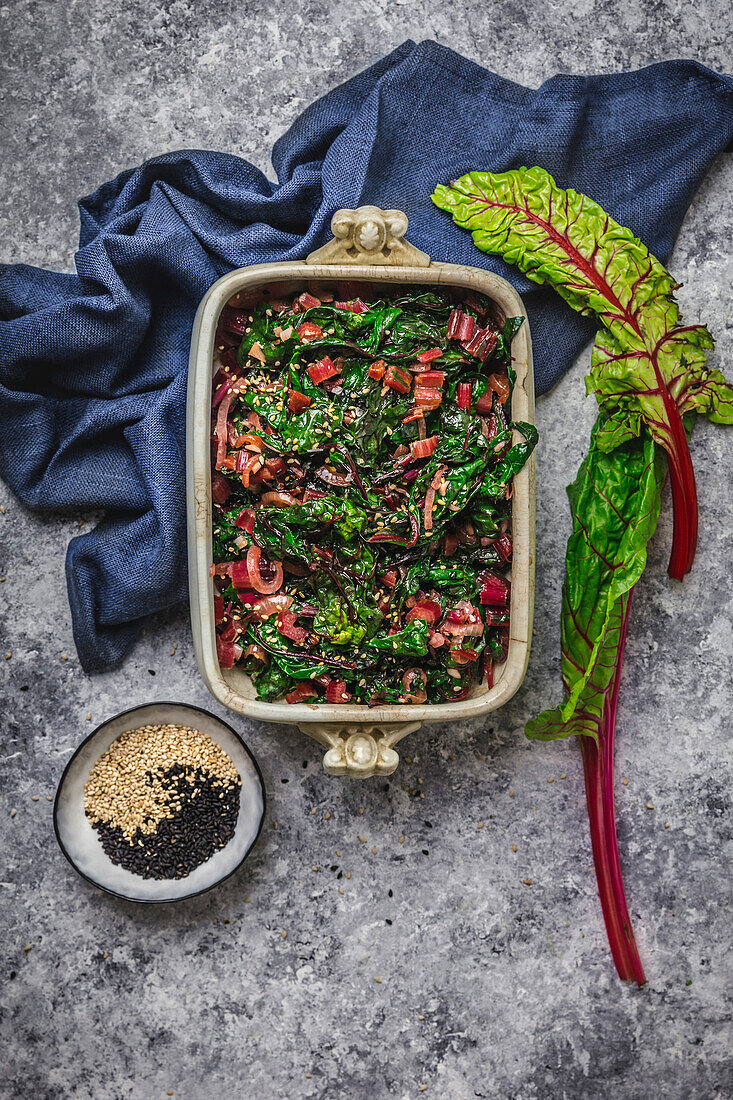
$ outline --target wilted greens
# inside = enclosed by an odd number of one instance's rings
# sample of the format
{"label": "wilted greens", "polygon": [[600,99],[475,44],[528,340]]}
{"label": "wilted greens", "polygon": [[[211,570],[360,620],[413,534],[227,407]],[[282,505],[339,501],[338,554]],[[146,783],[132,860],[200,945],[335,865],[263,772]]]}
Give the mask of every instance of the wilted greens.
{"label": "wilted greens", "polygon": [[511,421],[512,372],[509,347],[523,319],[496,317],[491,302],[479,294],[461,298],[434,287],[397,288],[386,298],[367,285],[337,285],[338,298],[322,284],[287,300],[236,296],[223,312],[217,335],[212,432],[217,646],[221,667],[240,665],[251,673],[260,698],[369,704],[438,702],[461,699],[507,655],[510,595],[512,480],[529,458],[538,437],[533,426]]}

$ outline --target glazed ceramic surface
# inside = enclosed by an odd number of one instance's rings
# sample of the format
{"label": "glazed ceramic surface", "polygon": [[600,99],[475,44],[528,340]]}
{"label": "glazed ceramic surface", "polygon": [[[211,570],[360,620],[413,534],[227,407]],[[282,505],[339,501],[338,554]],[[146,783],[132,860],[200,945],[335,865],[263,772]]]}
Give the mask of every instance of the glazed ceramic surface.
{"label": "glazed ceramic surface", "polygon": [[[306,262],[268,263],[235,270],[215,283],[200,303],[192,334],[187,413],[187,491],[190,606],[196,656],[204,679],[213,695],[225,706],[244,715],[273,722],[294,723],[325,746],[324,767],[331,774],[361,777],[392,774],[399,761],[395,743],[425,722],[469,718],[497,709],[513,696],[525,676],[532,632],[534,589],[535,465],[534,454],[515,478],[512,516],[513,550],[509,649],[506,663],[496,666],[493,686],[477,685],[465,700],[438,704],[377,706],[271,702],[259,700],[248,675],[239,668],[221,670],[216,655],[213,582],[209,574],[212,557],[212,510],[210,453],[211,388],[215,333],[219,316],[228,299],[239,291],[278,282],[281,295],[302,288],[309,279],[327,283],[339,280],[362,281],[384,286],[414,284],[451,286],[481,292],[493,300],[505,317],[527,315],[521,298],[506,280],[478,268],[435,262],[403,239],[408,220],[401,211],[363,207],[338,211],[332,219],[333,240],[309,256]],[[516,383],[511,404],[514,419],[534,423],[534,388],[529,324],[526,320],[511,344]]]}

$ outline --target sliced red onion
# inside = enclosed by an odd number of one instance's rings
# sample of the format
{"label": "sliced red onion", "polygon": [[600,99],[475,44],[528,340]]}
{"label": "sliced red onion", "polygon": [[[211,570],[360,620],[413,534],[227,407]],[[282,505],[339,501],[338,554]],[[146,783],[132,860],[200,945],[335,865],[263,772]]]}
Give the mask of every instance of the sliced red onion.
{"label": "sliced red onion", "polygon": [[[268,563],[274,571],[272,579],[268,582],[261,576],[261,563],[262,557],[260,548],[254,544],[248,551],[246,562],[246,567],[248,571],[251,585],[255,590],[263,594],[271,594],[275,592],[281,587],[283,580],[283,569],[281,563],[277,562]],[[233,584],[235,578],[232,576]]]}
{"label": "sliced red onion", "polygon": [[450,649],[450,655],[454,662],[459,665],[464,665],[476,661],[478,657],[478,653],[472,649],[466,648],[459,649]]}
{"label": "sliced red onion", "polygon": [[268,656],[264,650],[259,646],[255,644],[249,644],[243,652],[242,658],[245,662],[249,657],[253,657],[259,661],[265,663],[268,661]]}
{"label": "sliced red onion", "polygon": [[233,399],[233,395],[230,391],[224,398],[219,406],[217,413],[216,429],[215,430],[217,441],[216,466],[220,467],[226,456],[226,450],[228,438],[228,418],[230,407]]}
{"label": "sliced red onion", "polygon": [[281,507],[288,507],[300,504],[298,498],[287,492],[276,491],[272,491],[263,494],[261,498],[263,505]]}
{"label": "sliced red onion", "polygon": [[291,606],[293,601],[291,596],[281,593],[257,599],[253,606],[253,612],[257,621],[263,621],[268,618],[273,614],[288,610]]}
{"label": "sliced red onion", "polygon": [[[403,689],[405,693],[405,701],[411,704],[421,704],[427,701],[427,677],[425,672],[421,668],[412,667],[405,671],[402,679]],[[418,688],[413,687],[417,681],[422,685]]]}

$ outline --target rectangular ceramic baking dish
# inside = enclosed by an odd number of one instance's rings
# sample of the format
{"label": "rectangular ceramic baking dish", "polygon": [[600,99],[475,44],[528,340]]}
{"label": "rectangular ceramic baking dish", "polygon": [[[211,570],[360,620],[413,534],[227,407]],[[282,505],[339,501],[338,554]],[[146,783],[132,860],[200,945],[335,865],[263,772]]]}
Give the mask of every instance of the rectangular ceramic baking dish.
{"label": "rectangular ceramic baking dish", "polygon": [[[193,327],[187,406],[187,492],[190,605],[195,652],[203,678],[213,695],[226,707],[247,716],[273,722],[296,724],[327,748],[323,765],[329,773],[363,777],[394,772],[399,760],[394,744],[423,723],[471,718],[499,708],[513,696],[523,680],[527,666],[532,630],[534,593],[535,464],[534,454],[514,480],[512,518],[514,547],[511,576],[510,639],[507,661],[495,668],[494,686],[478,685],[465,700],[438,704],[376,706],[270,702],[258,700],[249,676],[238,668],[221,670],[216,654],[213,582],[209,574],[212,557],[212,519],[210,426],[212,369],[216,323],[227,300],[238,291],[277,282],[280,295],[303,287],[309,279],[329,284],[338,280],[363,281],[378,285],[433,284],[479,291],[493,300],[504,316],[527,316],[521,299],[509,283],[492,273],[471,267],[435,262],[402,239],[408,221],[403,213],[362,206],[358,211],[337,211],[331,223],[336,238],[302,262],[280,262],[255,265],[230,272],[211,287],[199,306]],[[530,331],[526,319],[511,347],[516,376],[512,412],[514,419],[534,423],[534,390]]]}

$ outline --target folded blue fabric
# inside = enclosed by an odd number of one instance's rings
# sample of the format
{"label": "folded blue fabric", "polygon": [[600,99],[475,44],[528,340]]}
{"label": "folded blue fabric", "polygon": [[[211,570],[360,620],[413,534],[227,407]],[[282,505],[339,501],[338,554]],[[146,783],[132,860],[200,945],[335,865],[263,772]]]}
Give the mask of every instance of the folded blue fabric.
{"label": "folded blue fabric", "polygon": [[38,509],[104,509],[107,516],[93,532],[71,540],[67,558],[67,578],[76,646],[85,670],[111,669],[125,656],[147,615],[186,598],[184,474],[185,384],[191,325],[198,302],[213,282],[231,268],[272,260],[300,259],[328,238],[330,218],[337,208],[367,204],[404,209],[410,220],[408,239],[436,259],[490,268],[514,283],[526,301],[534,343],[538,392],[547,391],[566,371],[593,331],[555,296],[483,253],[429,201],[434,186],[474,169],[502,170],[535,163],[550,171],[561,185],[587,192],[665,261],[692,195],[711,162],[733,137],[733,82],[687,60],[659,64],[638,72],[596,77],[556,76],[534,91],[505,80],[435,43],[408,43],[308,108],[273,148],[276,184],[244,160],[220,152],[170,152],[122,174],[80,203],[81,231],[75,274],[60,274],[19,265],[0,267],[0,473],[20,499]]}

